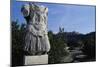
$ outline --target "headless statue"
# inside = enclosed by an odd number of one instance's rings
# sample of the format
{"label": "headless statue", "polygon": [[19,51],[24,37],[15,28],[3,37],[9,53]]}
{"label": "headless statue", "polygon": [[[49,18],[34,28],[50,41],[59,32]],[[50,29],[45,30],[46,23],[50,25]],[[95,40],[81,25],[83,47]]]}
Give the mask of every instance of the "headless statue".
{"label": "headless statue", "polygon": [[26,53],[26,55],[42,55],[48,53],[50,49],[50,45],[48,37],[47,28],[47,20],[48,12],[48,8],[47,8],[43,6],[38,5],[31,3],[27,4],[26,4],[22,6],[21,11],[23,15],[27,22],[26,30],[25,43],[24,50]]}

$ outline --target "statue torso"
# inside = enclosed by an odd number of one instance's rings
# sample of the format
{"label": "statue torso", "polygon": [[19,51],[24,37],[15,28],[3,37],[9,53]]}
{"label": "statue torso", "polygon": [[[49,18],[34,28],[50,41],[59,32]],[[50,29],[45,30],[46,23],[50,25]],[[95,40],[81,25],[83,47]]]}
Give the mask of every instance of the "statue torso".
{"label": "statue torso", "polygon": [[28,23],[27,24],[27,30],[33,33],[33,35],[42,36],[45,34],[47,34],[47,30],[46,29],[47,25],[46,22],[47,24],[46,17],[47,17],[45,13],[43,13],[40,11],[32,11],[30,14],[30,19]]}

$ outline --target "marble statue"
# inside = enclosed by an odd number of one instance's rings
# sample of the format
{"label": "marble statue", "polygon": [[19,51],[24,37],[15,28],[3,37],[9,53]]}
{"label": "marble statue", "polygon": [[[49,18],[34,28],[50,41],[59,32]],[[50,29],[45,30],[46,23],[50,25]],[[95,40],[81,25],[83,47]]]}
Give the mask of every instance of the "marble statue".
{"label": "marble statue", "polygon": [[27,3],[29,4],[24,4],[21,9],[21,11],[23,15],[27,22],[26,31],[25,42],[24,51],[25,51],[27,55],[40,55],[47,54],[48,53],[50,49],[50,45],[48,37],[47,28],[48,14],[48,8],[41,5],[37,5],[33,3]]}

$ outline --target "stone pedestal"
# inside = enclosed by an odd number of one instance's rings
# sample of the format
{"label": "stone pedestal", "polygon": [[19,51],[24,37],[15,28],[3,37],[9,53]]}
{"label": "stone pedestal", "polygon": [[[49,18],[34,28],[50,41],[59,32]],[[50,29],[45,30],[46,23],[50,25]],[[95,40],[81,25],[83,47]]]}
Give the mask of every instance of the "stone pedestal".
{"label": "stone pedestal", "polygon": [[48,54],[44,55],[32,56],[24,56],[25,61],[24,59],[24,65],[31,65],[44,64],[48,64],[48,55],[46,55]]}

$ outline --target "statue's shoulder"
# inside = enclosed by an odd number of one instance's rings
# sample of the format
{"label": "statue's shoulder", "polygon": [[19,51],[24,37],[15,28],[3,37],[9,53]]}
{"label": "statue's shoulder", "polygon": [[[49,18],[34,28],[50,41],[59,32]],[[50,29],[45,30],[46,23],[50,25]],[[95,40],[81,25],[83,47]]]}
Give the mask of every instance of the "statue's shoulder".
{"label": "statue's shoulder", "polygon": [[48,8],[42,5],[40,5],[33,3],[29,3],[30,7],[31,10],[36,11],[40,11],[42,13],[47,13],[48,12]]}

